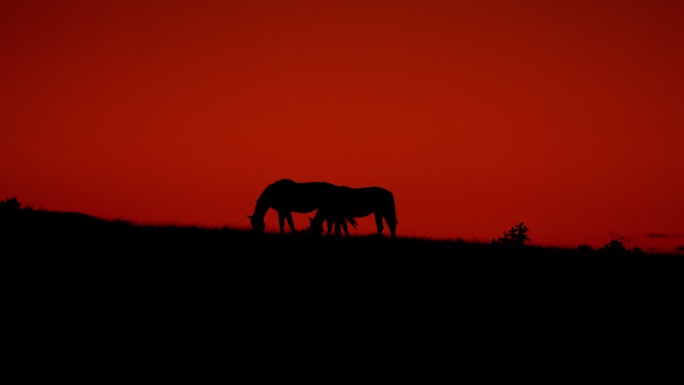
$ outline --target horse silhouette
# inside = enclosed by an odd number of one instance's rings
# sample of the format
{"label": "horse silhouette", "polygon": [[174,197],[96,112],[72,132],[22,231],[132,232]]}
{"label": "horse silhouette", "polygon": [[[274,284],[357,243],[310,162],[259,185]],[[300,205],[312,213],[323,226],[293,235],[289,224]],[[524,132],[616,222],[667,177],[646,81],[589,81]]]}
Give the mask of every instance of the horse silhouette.
{"label": "horse silhouette", "polygon": [[[296,182],[290,179],[281,179],[267,186],[258,198],[252,215],[247,215],[250,219],[253,230],[257,232],[263,232],[265,228],[264,218],[268,210],[272,208],[278,213],[279,227],[281,234],[285,232],[285,220],[289,226],[292,233],[296,232],[291,212],[302,213],[308,213],[323,207],[328,207],[332,205],[336,198],[339,186],[326,182]],[[329,233],[334,223],[334,216],[326,220]],[[321,222],[321,232],[323,219]]]}
{"label": "horse silhouette", "polygon": [[384,229],[383,220],[387,224],[392,239],[396,237],[396,227],[397,223],[394,196],[390,191],[384,188],[375,186],[370,187],[354,188],[341,185],[337,190],[333,190],[335,197],[334,202],[327,202],[318,209],[314,218],[309,218],[311,234],[322,235],[322,225],[324,221],[333,221],[336,227],[340,224],[348,236],[348,230],[345,223],[351,219],[350,223],[356,228],[354,218],[364,217],[374,213],[377,232],[377,235],[381,235]]}

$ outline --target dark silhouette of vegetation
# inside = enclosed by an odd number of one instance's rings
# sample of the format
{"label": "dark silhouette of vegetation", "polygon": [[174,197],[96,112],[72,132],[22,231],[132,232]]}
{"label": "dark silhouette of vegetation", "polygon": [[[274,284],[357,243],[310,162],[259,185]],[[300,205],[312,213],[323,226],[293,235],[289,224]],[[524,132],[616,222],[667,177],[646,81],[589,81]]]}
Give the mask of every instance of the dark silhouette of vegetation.
{"label": "dark silhouette of vegetation", "polygon": [[644,253],[642,249],[638,247],[635,247],[631,249],[627,248],[620,240],[616,239],[612,239],[597,251],[603,255],[618,256],[639,255],[643,255]]}
{"label": "dark silhouette of vegetation", "polygon": [[4,201],[0,202],[0,210],[7,211],[13,211],[18,210],[21,208],[21,204],[16,197],[12,197],[12,198],[7,199]]}
{"label": "dark silhouette of vegetation", "polygon": [[605,252],[618,254],[627,253],[628,250],[627,250],[622,242],[616,239],[613,239],[605,245],[600,249]]}
{"label": "dark silhouette of vegetation", "polygon": [[594,248],[589,245],[585,244],[580,244],[577,249],[578,251],[583,252],[592,252]]}
{"label": "dark silhouette of vegetation", "polygon": [[493,243],[499,245],[507,247],[523,247],[530,239],[527,233],[529,230],[528,228],[524,223],[523,221],[512,227],[509,231],[504,231],[504,236],[492,241]]}

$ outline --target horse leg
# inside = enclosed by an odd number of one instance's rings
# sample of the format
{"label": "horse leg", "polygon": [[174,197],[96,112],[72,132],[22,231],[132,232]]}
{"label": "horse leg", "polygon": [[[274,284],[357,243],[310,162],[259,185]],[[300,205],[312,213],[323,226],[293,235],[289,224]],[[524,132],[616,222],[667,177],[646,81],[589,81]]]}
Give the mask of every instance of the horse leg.
{"label": "horse leg", "polygon": [[391,238],[396,238],[396,229],[397,223],[396,212],[394,206],[391,206],[391,207],[387,209],[384,215],[383,215],[387,224],[390,232]]}
{"label": "horse leg", "polygon": [[390,230],[391,234],[391,237],[394,238],[396,237],[396,229],[397,221],[396,216],[392,215],[391,220],[389,223]]}
{"label": "horse leg", "polygon": [[280,234],[283,234],[284,232],[285,215],[287,215],[284,212],[278,211],[278,217]]}
{"label": "horse leg", "polygon": [[377,231],[377,235],[381,235],[384,228],[383,223],[383,218],[380,214],[376,213],[375,214],[375,219]]}
{"label": "horse leg", "polygon": [[333,227],[334,223],[333,223],[332,219],[328,218],[326,219],[327,229],[327,236],[330,236],[333,229]]}
{"label": "horse leg", "polygon": [[285,217],[292,233],[296,233],[296,231],[293,220],[292,215],[290,211],[287,211],[285,215]]}
{"label": "horse leg", "polygon": [[387,223],[390,231],[391,237],[391,238],[395,238],[396,236],[396,224],[397,222],[395,217],[386,217],[385,220]]}

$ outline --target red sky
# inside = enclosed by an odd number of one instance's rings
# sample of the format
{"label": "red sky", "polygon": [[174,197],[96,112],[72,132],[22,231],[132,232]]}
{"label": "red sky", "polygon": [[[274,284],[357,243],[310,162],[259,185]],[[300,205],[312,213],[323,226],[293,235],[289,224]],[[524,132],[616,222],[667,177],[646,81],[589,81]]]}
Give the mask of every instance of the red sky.
{"label": "red sky", "polygon": [[[399,220],[398,235],[489,241],[523,220],[534,244],[574,247],[582,243],[598,247],[617,237],[631,248],[670,250],[684,244],[684,2],[678,1],[162,1],[31,1],[2,2],[0,13],[0,200],[15,196],[26,206],[142,222],[245,227],[261,190],[274,180],[323,181],[354,187],[378,185],[394,192]],[[373,233],[373,219],[363,217],[355,234]],[[266,230],[277,231],[277,215],[269,210]],[[309,223],[302,213],[294,219],[301,229]]]}

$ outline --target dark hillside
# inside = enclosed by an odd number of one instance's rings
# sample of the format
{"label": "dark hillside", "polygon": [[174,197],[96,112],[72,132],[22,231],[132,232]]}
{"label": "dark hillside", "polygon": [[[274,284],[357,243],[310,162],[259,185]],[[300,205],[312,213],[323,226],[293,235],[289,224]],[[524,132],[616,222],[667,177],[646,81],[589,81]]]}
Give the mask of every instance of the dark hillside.
{"label": "dark hillside", "polygon": [[583,248],[573,249],[528,246],[516,247],[460,241],[399,237],[393,240],[387,237],[359,236],[348,238],[325,237],[317,238],[306,233],[290,234],[256,234],[247,230],[224,228],[202,228],[191,226],[173,226],[135,225],[123,220],[104,220],[86,214],[3,207],[0,213],[0,234],[4,255],[17,258],[48,259],[55,261],[85,261],[94,265],[110,264],[112,269],[118,267],[128,271],[138,268],[167,268],[177,264],[178,274],[198,269],[207,274],[228,274],[236,269],[264,269],[257,274],[268,274],[269,268],[280,280],[289,275],[315,277],[324,274],[338,275],[341,280],[365,275],[404,282],[419,281],[430,284],[441,282],[485,280],[504,282],[524,282],[525,277],[535,280],[571,278],[598,278],[604,274],[608,277],[623,269],[646,273],[651,268],[681,260],[674,256],[629,252],[608,252]]}
{"label": "dark hillside", "polygon": [[250,231],[222,228],[212,229],[192,227],[134,225],[122,220],[109,221],[82,214],[15,209],[0,211],[0,241],[7,300],[5,307],[17,330],[27,330],[42,342],[58,339],[58,345],[72,343],[59,338],[104,341],[109,345],[152,340],[159,347],[192,343],[207,349],[217,341],[229,348],[235,344],[248,352],[270,343],[284,341],[285,346],[297,346],[302,335],[309,339],[363,344],[380,339],[387,347],[417,342],[416,338],[437,342],[447,338],[461,348],[484,354],[494,345],[521,347],[529,343],[563,345],[609,338],[624,344],[624,329],[645,317],[665,318],[676,309],[669,301],[678,292],[680,270],[674,257],[642,254],[608,255],[594,251],[528,247],[514,249],[459,241],[438,241],[401,237],[394,239],[370,237],[314,238],[305,234],[254,234]]}

